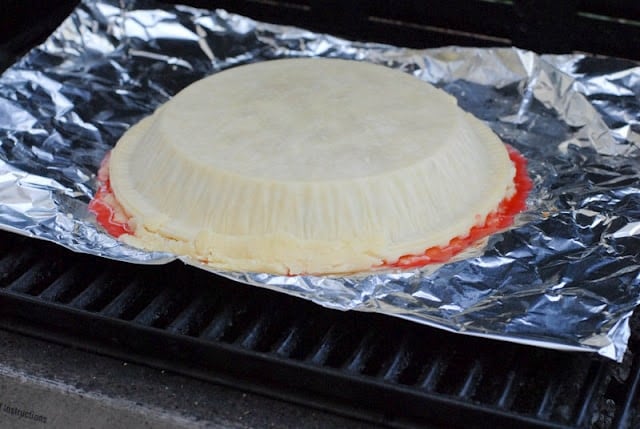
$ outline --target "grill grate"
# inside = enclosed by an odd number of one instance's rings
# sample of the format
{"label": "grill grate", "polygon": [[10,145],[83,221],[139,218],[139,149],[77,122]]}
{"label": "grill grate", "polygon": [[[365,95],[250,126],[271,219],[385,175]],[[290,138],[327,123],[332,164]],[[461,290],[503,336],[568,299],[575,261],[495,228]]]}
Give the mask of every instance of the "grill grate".
{"label": "grill grate", "polygon": [[[637,2],[622,0],[559,1],[544,0],[417,0],[169,0],[170,3],[187,4],[208,9],[222,8],[263,21],[298,26],[321,32],[326,32],[348,38],[419,48],[453,45],[468,46],[513,46],[545,53],[564,53],[579,51],[640,60],[640,51],[636,48],[640,42],[640,7]],[[27,0],[5,0],[0,6],[0,70],[10,64],[29,47],[43,40],[80,0]]]}
{"label": "grill grate", "polygon": [[0,325],[5,328],[132,361],[140,362],[207,380],[226,383],[289,400],[399,426],[428,423],[464,427],[510,426],[538,428],[629,428],[638,421],[639,359],[622,366],[587,354],[565,353],[454,335],[396,319],[373,314],[332,311],[292,297],[232,282],[178,263],[161,266],[136,266],[73,253],[49,243],[0,232]]}

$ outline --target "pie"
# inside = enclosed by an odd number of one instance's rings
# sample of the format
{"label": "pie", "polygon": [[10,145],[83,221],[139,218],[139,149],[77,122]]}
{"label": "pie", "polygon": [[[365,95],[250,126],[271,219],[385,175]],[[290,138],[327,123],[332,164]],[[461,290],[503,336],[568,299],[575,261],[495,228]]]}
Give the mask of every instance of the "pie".
{"label": "pie", "polygon": [[273,60],[235,67],[212,75],[189,86],[125,133],[111,153],[108,168],[109,182],[115,198],[126,214],[129,231],[120,237],[133,246],[190,256],[222,270],[294,274],[324,274],[362,272],[391,263],[406,255],[420,255],[430,248],[447,245],[455,237],[466,237],[474,226],[480,225],[516,192],[514,164],[504,143],[483,122],[460,108],[453,97],[409,74],[380,65],[350,60],[318,58]]}

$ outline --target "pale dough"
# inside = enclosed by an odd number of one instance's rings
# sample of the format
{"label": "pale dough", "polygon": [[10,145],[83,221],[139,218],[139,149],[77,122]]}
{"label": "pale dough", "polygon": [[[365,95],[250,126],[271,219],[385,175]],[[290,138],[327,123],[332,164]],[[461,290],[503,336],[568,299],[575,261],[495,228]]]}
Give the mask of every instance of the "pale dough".
{"label": "pale dough", "polygon": [[365,271],[385,261],[392,262],[404,254],[420,254],[431,246],[446,245],[452,237],[466,235],[472,226],[483,221],[513,189],[514,168],[503,143],[484,123],[459,108],[454,98],[413,76],[380,65],[337,59],[287,59],[262,62],[238,67],[212,75],[189,86],[123,135],[112,153],[110,163],[111,185],[118,201],[131,217],[135,233],[124,240],[139,247],[191,256],[224,270],[278,273],[339,273]]}

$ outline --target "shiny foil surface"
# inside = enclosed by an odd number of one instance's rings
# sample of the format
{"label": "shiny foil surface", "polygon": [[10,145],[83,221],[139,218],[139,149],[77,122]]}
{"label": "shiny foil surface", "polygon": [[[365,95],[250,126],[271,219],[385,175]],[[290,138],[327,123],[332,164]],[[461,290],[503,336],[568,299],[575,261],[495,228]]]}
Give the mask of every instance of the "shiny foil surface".
{"label": "shiny foil surface", "polygon": [[397,68],[432,83],[455,96],[461,106],[488,123],[492,129],[528,159],[528,171],[534,185],[527,207],[510,230],[494,235],[447,263],[418,270],[376,272],[354,276],[276,276],[267,274],[217,272],[185,257],[185,262],[238,281],[301,297],[331,308],[378,312],[455,332],[558,349],[592,351],[619,361],[624,357],[630,333],[628,319],[640,301],[640,67],[633,62],[581,55],[543,56],[513,48],[481,49],[451,47],[427,50],[411,50],[391,46],[353,42],[300,29],[261,23],[220,10],[210,11],[181,6],[168,6],[150,1],[85,0],[47,40],[0,76],[0,228],[54,242],[74,250],[135,263],[167,263],[178,256],[132,249],[104,233],[86,207],[97,189],[96,173],[103,158],[127,129],[188,84],[209,74],[244,63],[288,57],[339,57],[378,63]]}

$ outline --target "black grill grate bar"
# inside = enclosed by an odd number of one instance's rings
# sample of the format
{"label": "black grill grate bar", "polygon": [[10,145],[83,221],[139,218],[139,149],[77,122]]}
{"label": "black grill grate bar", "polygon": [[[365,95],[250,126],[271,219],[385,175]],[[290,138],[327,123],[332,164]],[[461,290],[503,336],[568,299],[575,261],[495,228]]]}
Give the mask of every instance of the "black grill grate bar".
{"label": "black grill grate bar", "polygon": [[406,335],[404,335],[399,345],[391,357],[386,366],[381,369],[380,376],[383,380],[401,384],[398,380],[410,364],[412,360],[410,355],[408,346],[409,342]]}
{"label": "black grill grate bar", "polygon": [[206,340],[215,341],[220,340],[231,323],[234,307],[231,303],[227,303],[212,319],[206,327],[202,331],[199,336],[201,338]]}
{"label": "black grill grate bar", "polygon": [[467,399],[475,394],[475,390],[482,376],[483,370],[483,366],[478,360],[474,360],[467,372],[467,376],[464,381],[457,395],[458,397]]}
{"label": "black grill grate bar", "polygon": [[140,283],[140,279],[136,276],[135,278],[127,282],[123,290],[103,308],[100,312],[102,315],[111,318],[126,319],[126,315],[133,308],[140,297],[144,294],[145,288]]}
{"label": "black grill grate bar", "polygon": [[[276,349],[281,346],[283,339],[288,337],[294,327],[299,325],[301,318],[310,316],[308,314],[304,315],[293,311],[289,311],[288,307],[281,306],[274,302],[269,302],[267,305],[261,306],[258,312],[258,316],[252,326],[248,326],[246,333],[237,340],[243,347],[247,347],[260,352],[272,352]],[[295,352],[295,346],[291,351]]]}
{"label": "black grill grate bar", "polygon": [[272,346],[273,352],[281,356],[285,356],[291,359],[300,360],[308,360],[312,353],[320,342],[330,327],[327,318],[318,318],[316,313],[301,312],[291,319],[288,329],[284,329],[279,339],[275,340]]}
{"label": "black grill grate bar", "polygon": [[85,288],[78,293],[69,303],[72,306],[79,309],[87,309],[97,300],[98,300],[103,293],[108,288],[113,276],[111,272],[105,271],[98,272],[96,278],[91,282],[87,284]]}
{"label": "black grill grate bar", "polygon": [[284,330],[280,338],[274,342],[271,352],[282,357],[292,357],[295,350],[298,347],[302,329],[301,325],[302,323],[300,319],[295,319],[288,329]]}
{"label": "black grill grate bar", "polygon": [[40,298],[46,301],[57,302],[66,302],[73,297],[69,295],[76,295],[72,292],[77,292],[80,286],[78,285],[83,285],[93,280],[95,275],[98,274],[93,270],[89,270],[89,266],[82,264],[75,264],[65,271],[55,280],[39,294],[39,299]]}
{"label": "black grill grate bar", "polygon": [[[370,350],[361,374],[375,377],[379,379],[399,384],[397,380],[403,373],[397,366],[395,374],[388,373],[389,369],[397,359],[403,347],[403,342],[406,346],[407,338],[406,329],[398,329],[392,332],[386,330],[369,328],[371,337],[369,341],[369,346]],[[384,378],[384,374],[388,374],[389,378]],[[382,342],[381,337],[388,338]]]}
{"label": "black grill grate bar", "polygon": [[496,403],[496,406],[502,409],[509,409],[512,407],[514,400],[518,393],[519,389],[519,384],[515,381],[519,378],[515,370],[511,370],[507,372],[503,389]]}
{"label": "black grill grate bar", "polygon": [[336,324],[332,324],[328,329],[322,338],[312,349],[307,359],[311,363],[322,366],[326,363],[334,346],[336,339],[340,334],[340,329]]}
{"label": "black grill grate bar", "polygon": [[597,360],[594,364],[598,366],[597,372],[595,378],[590,381],[587,385],[584,397],[579,400],[577,404],[581,404],[576,421],[578,426],[585,426],[589,421],[595,409],[595,407],[601,393],[600,388],[605,385],[605,379],[610,376],[610,371],[608,367]]}
{"label": "black grill grate bar", "polygon": [[640,424],[640,416],[638,413],[638,404],[640,401],[640,355],[635,357],[634,362],[634,368],[626,383],[625,383],[628,389],[624,397],[625,399],[615,420],[613,423],[612,428],[621,429],[630,429],[637,426],[632,426],[634,418],[637,418],[636,422]]}
{"label": "black grill grate bar", "polygon": [[[221,294],[212,306],[207,319],[202,321],[200,332],[196,334],[199,338],[211,341],[222,341],[231,342],[238,337],[228,331],[238,322],[242,315],[247,312],[247,304],[252,299],[246,295],[244,290],[238,288],[237,285],[233,285],[233,290],[229,290],[219,289]],[[231,335],[233,337],[230,341]]]}
{"label": "black grill grate bar", "polygon": [[267,327],[270,320],[269,319],[275,315],[267,315],[266,312],[261,312],[257,315],[252,314],[253,317],[249,320],[243,332],[238,335],[234,342],[242,347],[251,350],[255,350],[259,349],[259,342],[265,340]]}
{"label": "black grill grate bar", "polygon": [[160,327],[164,319],[172,312],[176,310],[176,307],[182,307],[185,298],[175,289],[171,287],[166,287],[154,297],[150,303],[145,307],[132,319],[135,323],[147,326]]}
{"label": "black grill grate bar", "polygon": [[215,300],[211,295],[206,295],[197,297],[186,306],[170,324],[166,328],[169,332],[191,336],[197,335],[203,327],[211,318],[214,312],[215,304]]}
{"label": "black grill grate bar", "polygon": [[225,329],[219,340],[228,343],[238,343],[256,321],[259,316],[255,303],[241,300],[236,300],[230,314],[230,318],[227,322]]}
{"label": "black grill grate bar", "polygon": [[[518,364],[516,358],[516,354],[514,350],[498,344],[493,344],[489,343],[484,345],[477,353],[472,355],[482,366],[482,373],[480,374],[473,392],[468,399],[481,402],[499,409],[505,409],[507,402],[510,406],[515,400],[516,390],[510,390],[508,380],[509,372],[514,371]],[[497,404],[502,400],[505,406],[502,408]],[[467,368],[471,368],[472,362],[467,364]],[[464,380],[461,385],[464,386]]]}
{"label": "black grill grate bar", "polygon": [[556,378],[552,378],[547,385],[543,396],[540,401],[539,405],[535,413],[536,416],[542,419],[547,420],[551,417],[555,400],[558,390],[558,382]]}
{"label": "black grill grate bar", "polygon": [[66,267],[63,263],[61,259],[47,260],[40,259],[36,261],[34,265],[16,279],[9,285],[8,289],[14,292],[23,293],[33,295],[37,295],[49,285],[56,278],[63,272]]}
{"label": "black grill grate bar", "polygon": [[364,370],[373,352],[373,348],[376,343],[375,341],[376,335],[374,331],[370,330],[365,334],[352,354],[343,366],[343,369],[352,373],[362,373]]}
{"label": "black grill grate bar", "polygon": [[438,354],[430,364],[425,369],[422,379],[418,384],[421,389],[428,391],[433,391],[435,390],[440,379],[442,374],[446,371],[448,364],[448,359],[441,354]]}
{"label": "black grill grate bar", "polygon": [[146,272],[138,272],[129,278],[132,280],[125,282],[126,286],[114,300],[113,306],[106,305],[103,311],[108,311],[114,313],[119,313],[118,318],[125,321],[131,321],[143,311],[162,291],[161,282],[157,279],[159,278],[158,271]]}
{"label": "black grill grate bar", "polygon": [[4,256],[0,261],[0,287],[5,287],[10,284],[27,271],[32,265],[33,261],[37,259],[37,255],[34,247],[28,247],[24,249],[17,248]]}

